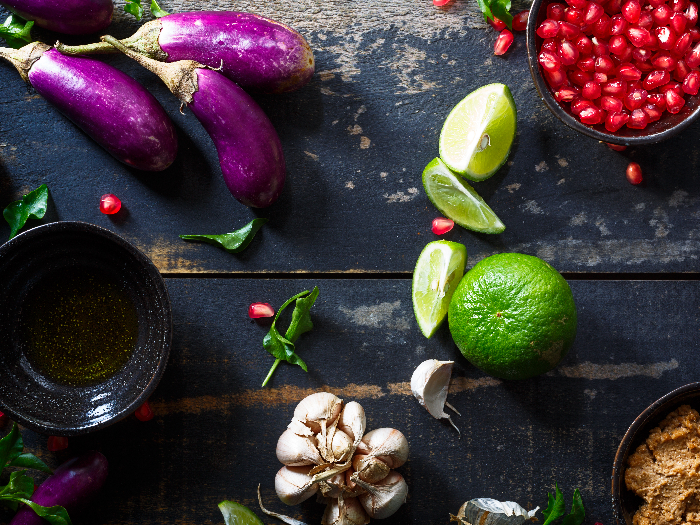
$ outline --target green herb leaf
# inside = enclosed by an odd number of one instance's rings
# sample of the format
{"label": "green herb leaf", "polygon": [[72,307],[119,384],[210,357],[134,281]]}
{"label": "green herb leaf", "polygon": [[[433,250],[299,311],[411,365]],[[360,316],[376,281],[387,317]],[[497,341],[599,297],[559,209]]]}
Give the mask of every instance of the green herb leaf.
{"label": "green herb leaf", "polygon": [[564,519],[561,525],[580,525],[583,523],[585,516],[585,511],[580,493],[578,487],[574,492],[571,511]]}
{"label": "green herb leaf", "polygon": [[12,427],[9,433],[0,440],[0,473],[1,473],[6,464],[10,462],[21,455],[23,450],[23,442],[17,424],[13,423]]}
{"label": "green herb leaf", "polygon": [[46,212],[48,196],[48,189],[45,183],[38,187],[38,188],[27,194],[21,200],[10,203],[3,211],[3,215],[5,219],[11,227],[10,239],[14,237],[17,233],[24,225],[29,218],[38,219],[42,218]]}
{"label": "green herb leaf", "polygon": [[555,496],[550,495],[549,492],[547,493],[548,499],[548,505],[546,509],[542,511],[546,519],[542,525],[548,525],[565,514],[565,505],[562,492],[558,488],[557,484],[555,482]]}
{"label": "green herb leaf", "polygon": [[489,19],[493,19],[494,17],[491,11],[489,3],[487,0],[477,0],[477,2],[481,11],[484,16],[485,23],[486,21],[487,23]]}
{"label": "green herb leaf", "polygon": [[163,17],[168,15],[171,14],[161,8],[156,1],[157,0],[151,0],[150,7],[151,13],[157,18]]}
{"label": "green herb leaf", "polygon": [[144,11],[141,5],[141,0],[127,0],[124,9],[127,13],[132,14],[136,19],[140,21],[143,16]]}
{"label": "green herb leaf", "polygon": [[511,5],[511,0],[491,0],[490,5],[490,9],[494,16],[498,18],[505,23],[506,23],[509,29],[512,29],[512,21],[513,17],[510,13]]}
{"label": "green herb leaf", "polygon": [[13,48],[18,49],[33,41],[31,34],[31,30],[34,24],[34,21],[28,21],[14,14],[11,14],[0,27],[0,36],[6,41],[7,45]]}
{"label": "green herb leaf", "polygon": [[18,499],[23,503],[24,503],[33,509],[37,515],[48,521],[52,525],[72,525],[71,520],[65,508],[61,506],[44,507],[28,500],[29,499]]}
{"label": "green herb leaf", "polygon": [[256,218],[242,228],[231,233],[215,235],[179,235],[180,238],[187,241],[198,241],[208,243],[220,247],[230,253],[238,253],[244,250],[250,243],[261,226],[269,221],[267,218]]}
{"label": "green herb leaf", "polygon": [[21,498],[30,498],[34,491],[34,482],[32,478],[26,475],[26,471],[16,471],[11,473],[8,484],[0,489],[0,499],[7,499],[16,501]]}
{"label": "green herb leaf", "polygon": [[313,325],[309,312],[319,294],[319,290],[316,286],[309,295],[305,297],[301,297],[296,300],[295,308],[292,315],[292,319],[289,327],[285,335],[287,339],[293,342],[302,334],[312,329]]}
{"label": "green herb leaf", "polygon": [[51,468],[42,461],[42,460],[30,453],[23,453],[8,463],[8,466],[24,468],[27,468],[40,471],[51,474],[53,472]]}

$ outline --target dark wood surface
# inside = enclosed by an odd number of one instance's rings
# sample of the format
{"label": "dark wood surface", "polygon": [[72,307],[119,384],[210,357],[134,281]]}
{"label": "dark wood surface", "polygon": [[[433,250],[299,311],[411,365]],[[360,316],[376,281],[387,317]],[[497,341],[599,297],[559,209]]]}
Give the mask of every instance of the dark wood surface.
{"label": "dark wood surface", "polygon": [[[697,380],[700,235],[698,125],[665,143],[619,153],[570,130],[553,117],[538,98],[527,70],[523,33],[504,59],[491,55],[495,33],[485,27],[475,10],[477,2],[456,0],[445,9],[435,9],[429,0],[285,1],[162,1],[167,10],[234,9],[258,12],[294,26],[312,43],[318,72],[309,85],[294,94],[256,97],[279,131],[287,161],[288,179],[281,199],[268,210],[250,210],[234,200],[223,185],[214,146],[191,113],[179,114],[179,105],[155,77],[120,56],[104,59],[137,78],[161,101],[178,128],[181,149],[175,165],[161,174],[141,174],[118,163],[26,86],[8,64],[0,65],[0,208],[44,182],[51,188],[50,208],[44,221],[81,220],[109,228],[142,249],[165,275],[172,300],[175,327],[172,355],[162,382],[150,400],[157,416],[146,424],[130,418],[92,435],[71,439],[68,452],[48,453],[45,437],[25,430],[28,447],[54,466],[75,452],[95,447],[109,458],[111,471],[107,486],[89,514],[75,520],[76,525],[115,525],[223,523],[215,504],[234,498],[256,510],[255,489],[260,482],[267,506],[318,525],[323,507],[312,501],[287,509],[274,495],[275,445],[300,398],[322,389],[364,405],[370,429],[388,426],[404,431],[411,447],[410,460],[401,470],[410,485],[408,503],[384,524],[443,524],[468,498],[485,497],[514,500],[529,508],[546,505],[546,493],[558,482],[569,500],[573,487],[580,487],[587,511],[586,525],[613,525],[609,489],[613,457],[626,428],[644,408],[671,389]],[[504,382],[485,376],[460,356],[445,327],[430,341],[421,336],[411,310],[410,275],[420,250],[434,238],[429,223],[438,214],[422,191],[421,170],[437,153],[437,140],[444,117],[457,102],[480,85],[500,81],[510,85],[518,108],[518,134],[508,165],[488,181],[473,185],[508,227],[498,236],[479,235],[457,228],[445,237],[467,245],[470,266],[490,254],[509,251],[540,255],[568,277],[578,306],[579,330],[573,350],[554,372],[528,381]],[[260,344],[267,329],[246,317],[249,303],[262,300],[277,306],[296,292],[318,285],[321,293],[312,313],[316,328],[298,341],[310,373],[282,364],[267,389],[259,386],[273,361]],[[448,424],[432,419],[411,395],[407,384],[414,368],[428,357],[456,361],[449,401],[463,414],[454,420],[462,431],[461,440]],[[232,255],[207,245],[182,242],[177,234],[229,232],[257,216],[271,218],[244,254]],[[121,198],[125,209],[113,218],[98,213],[99,196],[110,191]],[[646,183],[636,188],[625,181],[624,170],[631,158],[642,165]],[[138,25],[119,13],[110,31],[123,38]],[[0,239],[8,237],[10,227],[2,223]],[[49,43],[58,35],[37,33]]]}

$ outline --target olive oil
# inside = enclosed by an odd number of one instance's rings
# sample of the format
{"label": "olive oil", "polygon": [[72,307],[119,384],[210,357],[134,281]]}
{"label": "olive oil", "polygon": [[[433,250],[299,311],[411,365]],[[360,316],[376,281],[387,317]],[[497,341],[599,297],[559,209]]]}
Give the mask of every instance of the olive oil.
{"label": "olive oil", "polygon": [[21,306],[20,318],[21,336],[27,359],[38,372],[54,382],[72,386],[88,386],[107,380],[123,367],[133,353],[138,334],[138,322],[136,308],[123,287],[115,280],[94,269],[67,267],[44,278],[28,292]]}

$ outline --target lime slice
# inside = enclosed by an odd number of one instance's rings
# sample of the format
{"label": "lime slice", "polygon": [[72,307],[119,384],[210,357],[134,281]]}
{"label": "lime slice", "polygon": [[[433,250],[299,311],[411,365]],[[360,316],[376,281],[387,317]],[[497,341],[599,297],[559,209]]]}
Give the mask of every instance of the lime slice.
{"label": "lime slice", "polygon": [[230,501],[223,501],[217,505],[223,514],[226,525],[264,525],[264,523],[260,520],[256,514],[246,507],[236,502]]}
{"label": "lime slice", "polygon": [[505,226],[493,211],[468,183],[454,173],[444,164],[440,158],[436,158],[426,166],[423,175],[423,183],[427,196],[436,208],[443,214],[461,226],[474,231],[493,234],[500,233],[505,230]]}
{"label": "lime slice", "polygon": [[467,251],[464,245],[453,242],[440,240],[431,242],[423,249],[418,259],[413,273],[412,288],[412,298],[415,316],[422,333],[426,338],[430,338],[445,319],[452,295],[463,275],[467,259]]}
{"label": "lime slice", "polygon": [[444,123],[439,140],[440,157],[450,169],[471,180],[478,181],[486,179],[494,174],[506,161],[515,135],[517,115],[514,101],[508,87],[503,84],[489,84],[478,89],[469,94],[453,108]]}

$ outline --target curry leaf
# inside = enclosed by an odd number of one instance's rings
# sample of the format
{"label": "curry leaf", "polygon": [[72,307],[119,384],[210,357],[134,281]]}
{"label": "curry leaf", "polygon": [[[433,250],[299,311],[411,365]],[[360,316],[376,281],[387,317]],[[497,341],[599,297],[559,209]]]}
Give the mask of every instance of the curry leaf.
{"label": "curry leaf", "polygon": [[491,0],[490,7],[492,12],[494,16],[498,18],[505,23],[508,27],[512,29],[512,21],[513,17],[510,13],[511,4],[510,0]]}
{"label": "curry leaf", "polygon": [[198,241],[208,243],[219,247],[230,253],[238,253],[244,250],[250,244],[260,227],[269,220],[265,218],[258,218],[253,220],[242,228],[231,233],[214,235],[180,235],[180,238],[187,241]]}
{"label": "curry leaf", "polygon": [[548,525],[565,514],[565,505],[562,493],[555,482],[555,496],[547,493],[548,499],[548,503],[547,507],[543,512],[546,519],[542,525]]}
{"label": "curry leaf", "polygon": [[10,239],[15,236],[24,225],[29,218],[38,219],[42,218],[46,212],[48,196],[48,189],[45,183],[36,189],[25,195],[21,200],[13,202],[6,207],[3,211],[3,215],[5,219],[11,227]]}
{"label": "curry leaf", "polygon": [[563,520],[561,525],[580,525],[583,523],[585,516],[585,511],[580,493],[578,487],[574,492],[571,511]]}
{"label": "curry leaf", "polygon": [[[141,4],[141,0],[126,0],[126,3],[124,7],[125,11],[133,15],[137,20],[141,20],[144,13],[144,10]],[[169,15],[169,13],[160,7],[156,0],[151,0],[150,5],[150,10],[154,17],[158,18]]]}
{"label": "curry leaf", "polygon": [[7,463],[20,456],[23,450],[23,443],[17,424],[14,423],[9,433],[0,440],[0,473]]}
{"label": "curry leaf", "polygon": [[33,469],[51,474],[53,472],[51,468],[47,465],[40,459],[32,454],[28,453],[23,453],[8,463],[8,466]]}
{"label": "curry leaf", "polygon": [[14,14],[11,14],[0,27],[0,36],[6,41],[7,45],[13,48],[18,49],[33,41],[31,34],[31,30],[34,24],[34,21],[28,21]]}
{"label": "curry leaf", "polygon": [[17,500],[20,498],[29,498],[32,496],[34,489],[34,483],[33,479],[25,474],[26,471],[16,471],[11,473],[8,484],[3,487],[0,487],[0,499]]}
{"label": "curry leaf", "polygon": [[66,509],[61,506],[44,507],[28,500],[29,499],[19,499],[21,502],[26,504],[34,510],[36,514],[44,519],[52,525],[72,525],[72,523]]}
{"label": "curry leaf", "polygon": [[150,7],[151,12],[154,16],[158,18],[166,16],[171,13],[169,13],[161,8],[156,1],[157,0],[151,0]]}

